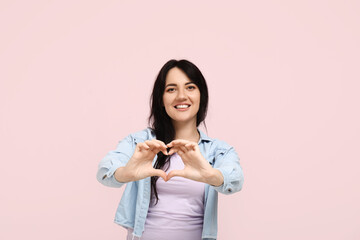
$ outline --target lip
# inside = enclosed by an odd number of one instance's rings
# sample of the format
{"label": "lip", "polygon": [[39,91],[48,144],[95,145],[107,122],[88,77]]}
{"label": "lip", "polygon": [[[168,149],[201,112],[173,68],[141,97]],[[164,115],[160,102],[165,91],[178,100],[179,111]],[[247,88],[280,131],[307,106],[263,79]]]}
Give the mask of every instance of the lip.
{"label": "lip", "polygon": [[174,108],[178,111],[185,111],[189,110],[189,109],[191,106],[190,107],[182,109],[180,109]]}
{"label": "lip", "polygon": [[187,105],[191,106],[191,104],[187,103],[179,103],[175,105],[174,106],[174,107],[178,105]]}
{"label": "lip", "polygon": [[[185,111],[189,110],[189,109],[191,106],[191,104],[185,103],[181,103],[174,105],[174,108],[178,111]],[[177,109],[176,106],[179,105],[189,105],[189,107],[187,108],[181,109]]]}

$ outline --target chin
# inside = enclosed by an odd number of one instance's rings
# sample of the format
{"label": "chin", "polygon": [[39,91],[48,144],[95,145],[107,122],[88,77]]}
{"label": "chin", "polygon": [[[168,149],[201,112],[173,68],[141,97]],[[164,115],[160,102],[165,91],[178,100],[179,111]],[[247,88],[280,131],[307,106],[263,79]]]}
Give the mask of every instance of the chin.
{"label": "chin", "polygon": [[[171,116],[172,121],[175,122],[181,122],[182,123],[189,122],[193,121],[194,118],[172,118]],[[195,120],[196,122],[196,117]]]}

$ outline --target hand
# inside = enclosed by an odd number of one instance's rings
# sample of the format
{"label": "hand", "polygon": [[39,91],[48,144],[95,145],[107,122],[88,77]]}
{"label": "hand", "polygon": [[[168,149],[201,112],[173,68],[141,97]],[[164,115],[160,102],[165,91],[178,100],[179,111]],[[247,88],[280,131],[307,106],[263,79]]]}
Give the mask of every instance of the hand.
{"label": "hand", "polygon": [[148,177],[153,176],[157,176],[161,177],[166,181],[167,177],[166,173],[160,169],[154,169],[152,165],[153,160],[157,153],[161,151],[166,155],[168,155],[165,143],[159,140],[153,139],[152,140],[148,140],[144,142],[137,144],[133,155],[126,165],[125,167],[119,168],[115,171],[115,175],[116,179],[120,182],[125,182],[136,181]]}
{"label": "hand", "polygon": [[182,159],[184,165],[184,169],[180,170],[173,170],[168,173],[166,182],[173,177],[178,176],[201,182],[207,183],[216,186],[220,186],[223,182],[223,177],[220,171],[212,168],[208,161],[203,157],[200,151],[199,147],[197,143],[185,140],[178,139],[171,142],[166,146],[172,148],[167,155],[170,155],[177,152]]}

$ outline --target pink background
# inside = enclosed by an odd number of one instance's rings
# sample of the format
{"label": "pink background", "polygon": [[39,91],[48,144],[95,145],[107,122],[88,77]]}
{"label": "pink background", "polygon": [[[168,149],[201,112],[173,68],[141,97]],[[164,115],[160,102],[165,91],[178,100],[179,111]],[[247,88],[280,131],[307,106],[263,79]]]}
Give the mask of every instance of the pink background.
{"label": "pink background", "polygon": [[118,141],[130,133],[144,129],[149,111],[149,99],[154,80],[162,65],[169,59],[188,59],[199,67],[207,80],[210,93],[210,107],[207,120],[208,135],[228,142],[238,151],[245,176],[244,189],[237,194],[219,197],[219,239],[271,240],[360,239],[360,152],[360,115],[359,110],[360,70],[360,1],[222,1],[124,1],[49,1],[27,1],[1,0],[0,5],[0,100],[1,120],[0,146],[1,172],[0,239],[87,239],[124,239],[126,230],[112,222],[123,189],[108,188],[98,183],[95,177],[99,161],[111,150],[115,149]]}

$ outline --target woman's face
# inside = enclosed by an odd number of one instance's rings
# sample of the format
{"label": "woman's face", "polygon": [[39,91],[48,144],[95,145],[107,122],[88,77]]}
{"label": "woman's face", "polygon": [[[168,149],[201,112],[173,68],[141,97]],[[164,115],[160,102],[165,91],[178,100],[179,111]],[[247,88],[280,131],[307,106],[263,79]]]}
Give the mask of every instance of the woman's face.
{"label": "woman's face", "polygon": [[164,106],[167,113],[173,121],[175,123],[185,123],[195,121],[196,125],[196,119],[197,113],[199,109],[200,103],[200,92],[196,84],[190,80],[187,76],[181,69],[175,67],[170,69],[166,77],[165,90],[164,89],[163,100]]}

